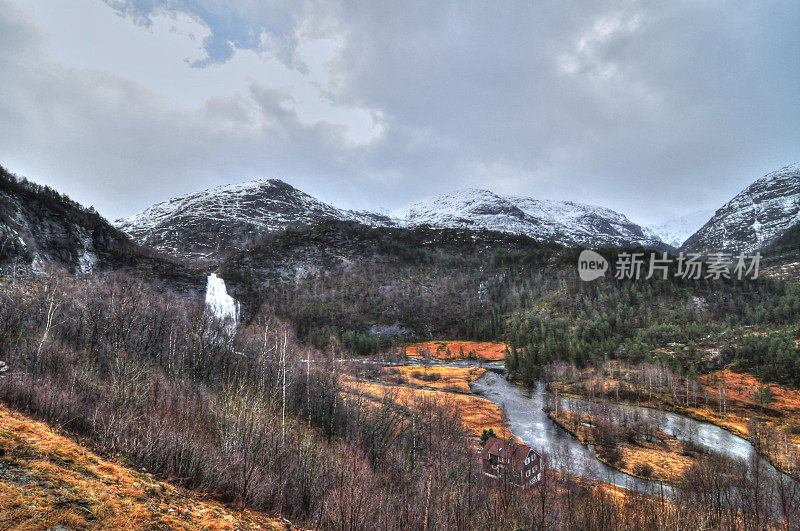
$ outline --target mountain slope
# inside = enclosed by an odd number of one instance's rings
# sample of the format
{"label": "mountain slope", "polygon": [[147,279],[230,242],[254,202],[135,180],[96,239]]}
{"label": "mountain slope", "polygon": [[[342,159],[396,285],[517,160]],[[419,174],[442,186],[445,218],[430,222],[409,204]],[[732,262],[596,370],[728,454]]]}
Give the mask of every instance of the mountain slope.
{"label": "mountain slope", "polygon": [[501,196],[487,190],[468,189],[429,198],[397,212],[402,224],[412,226],[427,224],[436,227],[483,229],[526,235],[535,238],[572,246],[576,245],[592,247],[613,246],[625,247],[638,246],[666,250],[666,245],[651,231],[632,222],[622,214],[606,208],[565,201],[552,201],[516,196]]}
{"label": "mountain slope", "polygon": [[787,230],[779,237],[774,240],[764,251],[769,254],[793,253],[797,254],[800,250],[800,220],[799,222]]}
{"label": "mountain slope", "polygon": [[144,529],[283,529],[274,519],[247,511],[229,509],[220,503],[193,492],[157,480],[144,471],[136,471],[103,458],[70,439],[58,434],[48,425],[31,419],[0,405],[0,526],[4,529],[53,529],[59,526],[63,528]]}
{"label": "mountain slope", "polygon": [[0,166],[0,265],[32,266],[35,271],[49,262],[61,264],[73,273],[88,273],[95,269],[122,262],[136,247],[125,234],[112,226],[92,209],[87,209],[55,191],[17,178]]}
{"label": "mountain slope", "polygon": [[761,249],[763,268],[764,273],[782,279],[795,281],[800,281],[800,222],[786,231],[768,246]]}
{"label": "mountain slope", "polygon": [[333,219],[358,221],[367,224],[392,224],[388,218],[376,214],[343,210],[324,203],[280,180],[271,179],[217,187],[159,203],[136,215],[115,221],[115,225],[140,243],[174,255],[197,258],[211,258],[220,256],[244,247],[256,237],[292,226],[306,226]]}
{"label": "mountain slope", "polygon": [[748,253],[769,245],[800,220],[800,162],[765,175],[749,186],[718,210],[710,220],[684,243],[681,250],[706,254],[715,252]]}
{"label": "mountain slope", "polygon": [[0,274],[20,275],[40,273],[54,265],[74,274],[85,275],[89,273],[123,269],[160,281],[163,286],[196,298],[202,293],[207,272],[187,267],[150,249],[134,243],[125,233],[114,227],[91,208],[86,208],[53,190],[16,177],[0,167]]}
{"label": "mountain slope", "polygon": [[[377,353],[397,338],[428,340],[440,337],[465,337],[469,339],[490,339],[500,325],[496,312],[500,303],[516,304],[520,299],[519,291],[508,286],[511,271],[524,271],[535,291],[559,288],[561,271],[574,272],[578,251],[522,235],[478,230],[419,227],[367,227],[358,223],[329,221],[308,228],[277,233],[228,258],[218,270],[230,294],[249,308],[269,307],[294,324],[298,337],[324,350],[333,334],[340,335],[343,346],[360,354]],[[548,275],[538,275],[545,267]]]}

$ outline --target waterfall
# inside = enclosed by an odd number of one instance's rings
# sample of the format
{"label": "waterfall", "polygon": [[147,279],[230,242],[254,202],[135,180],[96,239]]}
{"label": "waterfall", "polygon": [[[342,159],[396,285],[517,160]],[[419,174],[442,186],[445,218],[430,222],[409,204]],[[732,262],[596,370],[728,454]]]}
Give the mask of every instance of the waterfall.
{"label": "waterfall", "polygon": [[227,294],[225,283],[223,279],[212,273],[207,280],[205,303],[210,312],[217,318],[224,321],[230,321],[234,328],[239,316],[239,302],[231,296]]}

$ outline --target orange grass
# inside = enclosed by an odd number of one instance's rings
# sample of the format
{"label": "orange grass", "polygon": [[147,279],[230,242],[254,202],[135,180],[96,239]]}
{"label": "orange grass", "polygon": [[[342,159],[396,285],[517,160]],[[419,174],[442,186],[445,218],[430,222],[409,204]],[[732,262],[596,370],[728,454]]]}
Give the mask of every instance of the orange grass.
{"label": "orange grass", "polygon": [[449,361],[465,359],[472,359],[490,361],[501,361],[505,358],[506,345],[502,343],[463,341],[430,341],[421,343],[412,344],[405,347],[407,356],[412,358],[423,359],[428,356],[438,361]]}
{"label": "orange grass", "polygon": [[437,390],[465,394],[471,394],[469,383],[479,378],[485,373],[485,369],[476,367],[465,368],[445,367],[404,366],[398,367],[387,367],[383,369],[382,380],[390,383],[433,388]]}
{"label": "orange grass", "polygon": [[0,461],[0,529],[47,529],[58,525],[73,529],[85,528],[120,529],[283,529],[276,520],[248,511],[234,510],[196,493],[154,480],[151,475],[125,467],[101,457],[68,438],[58,434],[45,424],[28,418],[0,405],[0,446],[4,451]]}
{"label": "orange grass", "polygon": [[603,458],[602,448],[595,439],[594,428],[581,425],[580,422],[588,422],[588,416],[567,411],[559,411],[558,417],[551,411],[547,415],[564,429],[577,437],[584,444],[596,445],[598,451],[596,455],[598,459],[613,467],[629,475],[641,477],[640,471],[644,465],[648,465],[652,471],[647,479],[661,480],[672,483],[677,482],[693,463],[693,459],[683,454],[683,445],[674,437],[662,432],[659,434],[660,442],[654,443],[633,444],[626,441],[619,442],[616,448],[620,451],[621,459],[613,463]]}
{"label": "orange grass", "polygon": [[759,405],[757,397],[757,391],[760,386],[767,385],[771,390],[773,395],[772,400],[767,406],[771,409],[775,409],[783,413],[783,418],[800,422],[800,391],[775,384],[766,384],[757,378],[747,373],[738,373],[728,370],[721,370],[710,374],[701,376],[701,380],[710,393],[716,394],[718,382],[722,383],[727,397],[740,403],[738,406],[753,410],[756,416],[770,416],[759,410]]}
{"label": "orange grass", "polygon": [[504,416],[496,404],[481,397],[470,395],[446,393],[401,385],[388,385],[380,383],[369,382],[348,376],[344,376],[342,380],[347,393],[352,396],[362,394],[366,395],[373,403],[377,403],[383,396],[389,396],[398,404],[407,408],[413,408],[415,403],[427,399],[435,400],[451,408],[457,408],[465,428],[471,435],[479,437],[485,429],[492,429],[497,436],[503,438],[513,437],[507,429]]}
{"label": "orange grass", "polygon": [[[780,445],[756,445],[757,450],[774,465],[789,473],[797,467],[792,464],[800,453],[800,436],[796,435],[800,420],[800,391],[775,384],[766,383],[752,375],[724,369],[700,376],[699,380],[712,403],[706,405],[702,399],[688,406],[678,402],[672,396],[661,391],[655,393],[649,398],[636,401],[639,406],[662,407],[696,419],[714,424],[753,442],[755,437],[748,431],[748,422],[753,418],[763,419],[768,425],[779,430]],[[581,383],[565,384],[558,382],[551,385],[560,389],[562,393],[580,396],[591,399],[598,396],[604,396],[613,400],[621,381],[599,373],[594,369],[584,371],[584,379]],[[762,386],[768,386],[772,392],[772,399],[769,404],[760,404],[758,390]],[[725,393],[725,409],[721,412],[717,403],[720,384]],[[619,371],[620,377],[631,369]]]}

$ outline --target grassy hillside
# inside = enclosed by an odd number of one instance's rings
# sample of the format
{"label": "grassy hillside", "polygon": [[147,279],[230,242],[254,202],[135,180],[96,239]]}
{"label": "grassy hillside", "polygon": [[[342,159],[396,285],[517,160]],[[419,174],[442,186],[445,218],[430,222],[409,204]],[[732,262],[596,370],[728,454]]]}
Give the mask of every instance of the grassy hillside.
{"label": "grassy hillside", "polygon": [[183,529],[283,529],[283,524],[265,515],[231,508],[209,498],[155,479],[148,473],[102,457],[69,438],[54,431],[46,425],[0,405],[0,529],[41,529],[61,526],[73,529],[87,528],[124,529],[162,528]]}

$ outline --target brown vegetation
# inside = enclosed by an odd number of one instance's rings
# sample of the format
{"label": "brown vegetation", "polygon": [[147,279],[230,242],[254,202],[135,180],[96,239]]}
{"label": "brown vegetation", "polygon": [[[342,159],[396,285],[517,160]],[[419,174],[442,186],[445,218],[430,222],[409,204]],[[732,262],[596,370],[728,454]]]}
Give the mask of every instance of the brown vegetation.
{"label": "brown vegetation", "polygon": [[407,357],[418,359],[431,359],[439,361],[450,361],[468,359],[487,361],[503,361],[506,351],[506,345],[502,343],[469,341],[430,341],[404,346]]}
{"label": "brown vegetation", "polygon": [[548,416],[564,429],[579,438],[582,443],[594,445],[597,458],[617,469],[627,474],[648,479],[661,480],[673,484],[678,483],[700,454],[692,454],[682,442],[652,426],[640,426],[630,428],[588,415],[559,410],[557,418],[554,411],[549,411]]}
{"label": "brown vegetation", "polygon": [[[424,516],[446,527],[459,504],[475,502],[460,494],[470,482],[471,445],[454,410],[441,407],[437,400],[419,400],[409,423],[408,411],[391,400],[376,400],[369,408],[351,396],[345,399],[338,366],[297,343],[288,328],[264,310],[232,337],[226,325],[211,319],[199,302],[160,292],[142,280],[120,273],[80,280],[56,274],[25,282],[0,283],[0,354],[10,369],[0,381],[0,400],[92,442],[105,453],[117,454],[162,479],[173,478],[177,484],[262,512],[278,514],[312,527],[360,529],[371,527],[421,528]],[[444,498],[427,496],[428,486]]]}
{"label": "brown vegetation", "polygon": [[[292,330],[265,308],[252,308],[253,317],[230,334],[229,327],[210,318],[200,301],[188,300],[124,273],[78,279],[55,273],[29,280],[0,283],[0,358],[10,367],[0,382],[0,401],[86,441],[102,455],[118,455],[137,469],[146,468],[156,485],[169,478],[174,485],[210,495],[223,502],[270,514],[280,514],[303,526],[330,529],[439,529],[536,528],[623,529],[707,527],[712,528],[775,527],[766,515],[782,516],[789,523],[796,517],[797,504],[790,495],[778,496],[779,486],[753,481],[752,467],[724,482],[702,482],[716,471],[711,464],[696,467],[697,486],[688,485],[672,504],[637,494],[621,498],[565,474],[546,473],[543,481],[530,490],[486,488],[479,470],[472,436],[491,426],[502,437],[503,418],[497,406],[478,397],[373,381],[381,368],[368,364],[343,365],[295,341]],[[136,482],[150,484],[134,474],[131,496],[136,497]],[[24,504],[27,492],[11,493]]]}
{"label": "brown vegetation", "polygon": [[772,463],[790,475],[800,478],[800,392],[775,384],[767,384],[750,375],[724,370],[693,378],[676,374],[664,367],[647,363],[634,365],[608,361],[601,369],[591,368],[580,371],[562,364],[550,366],[547,371],[552,387],[562,394],[579,396],[591,400],[608,400],[669,410],[719,426],[751,441],[759,452]]}
{"label": "brown vegetation", "polygon": [[486,369],[475,367],[462,368],[456,367],[418,366],[401,366],[384,368],[384,375],[381,380],[391,383],[432,388],[443,391],[465,394],[471,394],[470,383],[481,377]]}
{"label": "brown vegetation", "polygon": [[384,383],[370,382],[345,376],[343,379],[345,387],[350,395],[364,395],[375,403],[390,401],[406,408],[409,413],[414,412],[420,405],[431,401],[444,409],[448,410],[461,420],[466,431],[473,437],[478,437],[486,430],[492,429],[497,436],[503,438],[513,437],[507,429],[505,418],[496,404],[484,398],[472,395],[444,393],[434,390],[423,389],[405,385],[399,385],[388,382]]}
{"label": "brown vegetation", "polygon": [[46,425],[0,406],[0,516],[0,527],[7,529],[52,528],[59,525],[70,528],[140,529],[145,528],[194,529],[283,529],[282,523],[263,515],[243,510],[234,510],[208,498],[155,479],[151,474],[133,469],[103,458],[68,438],[54,432]]}

